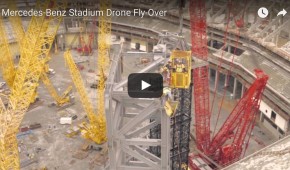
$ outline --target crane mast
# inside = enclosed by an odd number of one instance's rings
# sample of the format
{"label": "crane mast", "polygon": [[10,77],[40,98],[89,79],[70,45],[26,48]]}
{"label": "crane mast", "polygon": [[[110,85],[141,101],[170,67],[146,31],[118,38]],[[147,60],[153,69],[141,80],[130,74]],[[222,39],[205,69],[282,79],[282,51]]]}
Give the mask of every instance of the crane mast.
{"label": "crane mast", "polygon": [[[194,88],[193,92],[195,109],[195,120],[196,142],[197,148],[201,151],[205,151],[208,149],[210,142],[210,121],[209,98],[209,93],[208,70],[208,63],[207,65],[199,67],[193,69],[193,80]],[[205,0],[190,0],[189,3],[190,22],[191,30],[192,55],[194,60],[202,60],[207,61],[208,54],[207,47],[206,21],[206,15]]]}
{"label": "crane mast", "polygon": [[[0,126],[1,131],[0,138],[0,170],[20,169],[16,134],[17,134],[19,126],[30,104],[29,98],[31,98],[38,85],[38,81],[45,63],[45,58],[49,52],[53,41],[62,19],[62,17],[48,17],[43,16],[39,17],[32,17],[28,30],[23,40],[23,52],[18,67],[9,98],[9,103],[5,112],[1,112],[1,122]],[[57,4],[56,1],[49,0],[45,1],[37,1],[36,9],[42,10],[47,8],[60,9],[65,9],[65,4]]]}
{"label": "crane mast", "polygon": [[[91,28],[90,32],[88,36],[88,44],[85,40],[83,34],[83,30],[85,26],[86,28],[86,23],[84,20],[83,25],[82,27],[81,27],[79,40],[80,44],[80,48],[78,48],[78,50],[81,54],[82,55],[92,55],[93,50],[92,48],[92,44],[94,40],[94,29],[96,28]],[[95,25],[95,23],[93,20],[93,24]]]}

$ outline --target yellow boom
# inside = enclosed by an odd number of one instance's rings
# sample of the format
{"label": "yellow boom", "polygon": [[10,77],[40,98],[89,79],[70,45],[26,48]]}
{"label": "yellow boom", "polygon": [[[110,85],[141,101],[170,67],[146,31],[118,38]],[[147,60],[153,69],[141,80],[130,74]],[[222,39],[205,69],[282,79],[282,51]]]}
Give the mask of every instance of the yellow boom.
{"label": "yellow boom", "polygon": [[[20,169],[16,134],[18,133],[18,129],[23,118],[30,104],[29,100],[32,96],[36,88],[44,66],[47,54],[48,54],[57,31],[63,17],[50,17],[42,16],[40,17],[32,17],[28,30],[23,39],[23,52],[18,66],[9,98],[9,103],[6,110],[0,109],[1,113],[0,136],[0,170],[16,170]],[[58,9],[65,9],[65,4],[57,4],[56,0],[44,0],[46,1],[37,2],[35,9],[39,10],[43,10],[47,8]]]}
{"label": "yellow boom", "polygon": [[105,126],[105,124],[101,118],[100,115],[95,113],[91,102],[87,95],[86,89],[82,80],[81,75],[77,67],[69,50],[65,52],[64,56],[65,60],[70,72],[72,79],[80,97],[84,110],[85,110],[89,120],[90,125],[84,124],[83,123],[85,130],[82,131],[83,136],[88,139],[90,139],[98,144],[100,144],[106,141]]}
{"label": "yellow boom", "polygon": [[[44,68],[40,78],[50,94],[56,102],[58,106],[61,106],[69,102],[70,102],[69,94],[72,89],[72,86],[69,86],[65,92],[62,96],[60,96],[54,87],[47,74],[46,73],[46,69],[48,66],[47,62],[49,61],[50,57],[45,57],[47,58],[45,67]],[[25,34],[22,23],[21,18],[18,16],[12,16],[14,17],[9,17],[9,20],[12,25],[13,29],[16,34],[17,42],[18,40],[18,45],[20,49],[20,52],[22,55],[23,51],[23,41],[22,41],[25,36]],[[14,1],[10,1],[8,2],[8,6],[10,10],[17,10],[16,4],[15,0]],[[14,75],[16,70],[10,69],[11,72],[7,75],[5,75],[6,79],[4,80],[14,80],[10,77]],[[3,58],[8,58],[5,60],[12,60],[12,55],[7,52],[7,55],[4,55]],[[32,101],[34,101],[34,96],[38,96],[36,95],[37,94],[33,95]],[[10,85],[13,83],[8,83],[9,87],[13,87]],[[5,37],[5,33],[3,36],[1,32],[1,37]],[[13,60],[12,63],[13,65]],[[13,67],[14,68],[14,64]]]}

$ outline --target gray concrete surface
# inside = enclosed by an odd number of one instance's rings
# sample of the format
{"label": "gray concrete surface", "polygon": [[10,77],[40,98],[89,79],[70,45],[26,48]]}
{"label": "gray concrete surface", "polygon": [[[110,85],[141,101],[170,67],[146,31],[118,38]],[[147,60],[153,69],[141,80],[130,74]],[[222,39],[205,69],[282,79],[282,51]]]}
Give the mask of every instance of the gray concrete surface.
{"label": "gray concrete surface", "polygon": [[290,145],[290,137],[288,136],[257,152],[229,166],[223,169],[226,170],[235,170],[239,169],[248,170],[259,170],[266,170],[270,169],[275,170],[289,170],[290,164],[290,149],[289,151]]}
{"label": "gray concrete surface", "polygon": [[[21,161],[28,159],[26,153],[34,153],[36,158],[39,158],[38,163],[32,164],[29,166],[22,168],[23,170],[38,169],[45,166],[49,169],[56,169],[60,170],[65,169],[90,169],[89,163],[96,153],[95,152],[89,153],[89,156],[82,161],[71,157],[82,145],[85,141],[79,134],[74,138],[67,138],[64,134],[72,125],[61,125],[58,120],[61,116],[55,107],[47,107],[53,100],[43,85],[40,85],[38,90],[40,99],[44,102],[42,105],[26,113],[22,123],[22,126],[36,122],[41,124],[43,128],[37,129],[32,131],[32,134],[20,137],[19,140],[19,144],[21,148],[26,148],[21,151]],[[56,73],[51,79],[54,86],[58,89],[60,95],[69,85],[73,85],[68,69],[65,65],[64,61],[63,52],[59,52],[58,54],[52,54],[52,59],[50,62],[50,68],[54,69]],[[74,88],[73,92],[75,93],[76,101],[75,105],[72,106],[67,109],[70,113],[78,115],[78,118],[73,123],[74,126],[80,124],[79,120],[85,116],[84,110],[79,100],[79,97]],[[36,148],[40,148],[43,150],[36,154],[35,151]],[[81,72],[83,73],[87,72],[87,68]],[[36,141],[30,140],[36,137]]]}

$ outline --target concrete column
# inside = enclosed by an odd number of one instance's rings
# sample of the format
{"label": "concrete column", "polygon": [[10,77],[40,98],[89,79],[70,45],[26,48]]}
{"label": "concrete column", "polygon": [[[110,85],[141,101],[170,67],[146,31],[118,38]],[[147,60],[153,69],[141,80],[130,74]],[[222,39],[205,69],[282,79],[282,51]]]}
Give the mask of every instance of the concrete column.
{"label": "concrete column", "polygon": [[228,43],[228,53],[231,53],[231,47]]}
{"label": "concrete column", "polygon": [[233,98],[237,97],[236,96],[237,84],[237,80],[238,79],[234,78],[234,82],[233,91]]}
{"label": "concrete column", "polygon": [[245,88],[243,84],[242,86],[241,93],[241,99],[243,97]]}
{"label": "concrete column", "polygon": [[289,135],[289,121],[288,119],[285,130],[285,135]]}
{"label": "concrete column", "polygon": [[210,78],[211,70],[208,66],[208,79],[210,82]]}
{"label": "concrete column", "polygon": [[215,81],[213,82],[215,82],[214,86],[214,90],[218,89],[217,88],[218,82],[218,78],[217,80],[218,74],[219,74],[217,70],[215,70],[216,74],[215,75]]}
{"label": "concrete column", "polygon": [[264,118],[264,116],[263,112],[260,111],[260,122],[263,122]]}
{"label": "concrete column", "polygon": [[248,13],[249,15],[249,10],[248,9],[245,11],[244,20],[244,24],[247,28],[248,22],[249,24],[249,20]]}
{"label": "concrete column", "polygon": [[147,40],[146,45],[146,52],[149,53],[149,44]]}
{"label": "concrete column", "polygon": [[57,42],[63,52],[65,49],[65,39],[63,34],[59,35],[61,36],[58,36]]}
{"label": "concrete column", "polygon": [[214,48],[213,47],[213,33],[211,31],[210,38],[210,47]]}
{"label": "concrete column", "polygon": [[228,75],[229,76],[228,74],[225,74],[225,78],[224,87],[227,87],[229,83],[228,81],[229,81]]}

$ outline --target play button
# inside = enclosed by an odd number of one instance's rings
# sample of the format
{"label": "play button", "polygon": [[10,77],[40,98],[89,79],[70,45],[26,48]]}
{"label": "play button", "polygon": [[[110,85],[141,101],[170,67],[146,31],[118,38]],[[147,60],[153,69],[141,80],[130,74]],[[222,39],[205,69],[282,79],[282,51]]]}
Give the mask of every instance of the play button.
{"label": "play button", "polygon": [[150,84],[142,80],[141,83],[141,90],[143,90],[151,86]]}
{"label": "play button", "polygon": [[128,93],[130,97],[135,98],[158,98],[162,96],[163,92],[163,78],[161,74],[155,73],[133,73],[129,75],[128,80]]}

